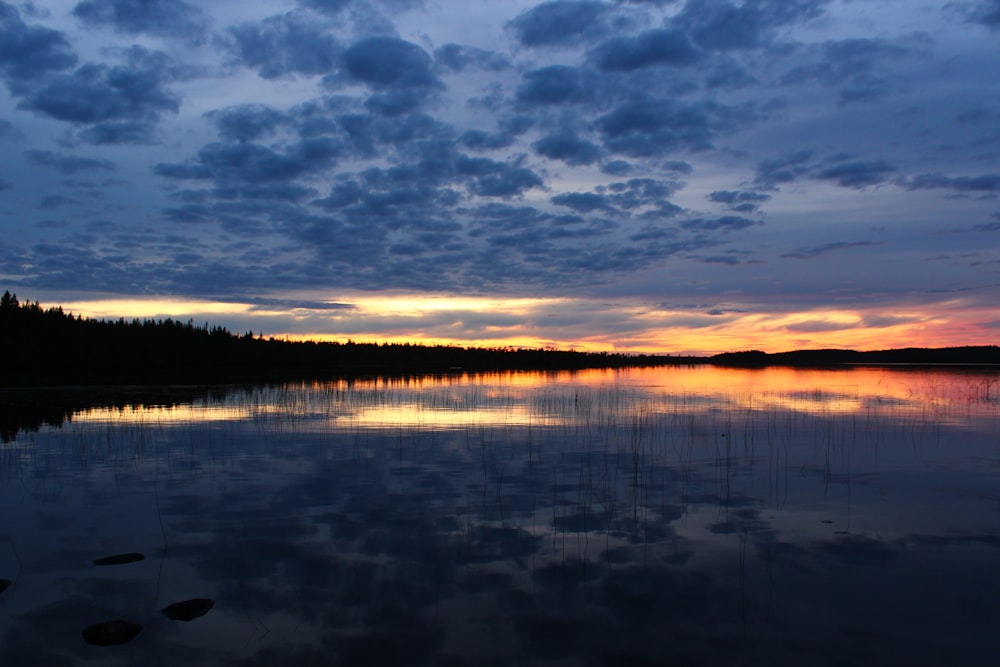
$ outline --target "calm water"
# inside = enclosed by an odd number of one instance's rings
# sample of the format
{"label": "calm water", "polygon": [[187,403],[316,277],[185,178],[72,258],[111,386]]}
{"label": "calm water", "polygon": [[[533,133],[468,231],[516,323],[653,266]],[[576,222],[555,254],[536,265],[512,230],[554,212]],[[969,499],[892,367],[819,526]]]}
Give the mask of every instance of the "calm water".
{"label": "calm water", "polygon": [[[247,665],[993,665],[1000,650],[1000,374],[910,370],[742,371],[697,367],[549,375],[519,374],[190,391],[187,399],[133,396],[115,407],[69,410],[70,420],[9,432],[0,450],[0,578],[12,582],[0,595],[0,665]],[[143,626],[129,643],[101,648],[84,643],[82,629],[117,618]],[[212,599],[214,607],[189,622],[169,620],[160,609],[192,597]],[[144,559],[100,567],[93,560],[132,552]],[[39,394],[31,400],[66,401],[66,395]]]}

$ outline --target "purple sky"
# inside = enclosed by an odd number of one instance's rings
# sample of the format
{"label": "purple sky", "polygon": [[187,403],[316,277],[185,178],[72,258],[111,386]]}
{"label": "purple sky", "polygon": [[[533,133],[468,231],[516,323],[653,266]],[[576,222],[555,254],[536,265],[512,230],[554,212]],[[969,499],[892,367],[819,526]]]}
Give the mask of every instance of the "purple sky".
{"label": "purple sky", "polygon": [[620,2],[453,2],[449,0],[259,0],[250,1],[84,0],[0,4],[0,288],[91,316],[178,317],[278,335],[689,352],[829,346],[858,347],[997,343],[1000,298],[1000,0],[660,0]]}

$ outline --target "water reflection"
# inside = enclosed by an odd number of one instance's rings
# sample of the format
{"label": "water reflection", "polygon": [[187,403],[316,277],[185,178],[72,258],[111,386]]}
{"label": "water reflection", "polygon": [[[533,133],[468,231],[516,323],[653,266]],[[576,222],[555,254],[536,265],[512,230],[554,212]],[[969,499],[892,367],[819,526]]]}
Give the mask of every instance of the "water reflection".
{"label": "water reflection", "polygon": [[[511,374],[297,384],[196,392],[186,400],[89,404],[63,422],[20,431],[0,451],[0,579],[13,582],[0,593],[0,661],[4,664],[183,662],[193,664],[553,664],[990,664],[997,650],[1000,483],[999,411],[996,374],[862,369],[848,371],[732,370],[698,367],[550,374]],[[83,628],[104,627],[115,619],[143,628],[119,646],[99,647],[80,640]],[[176,623],[162,611],[181,601],[200,604],[188,622]],[[141,555],[97,567],[110,554]]]}

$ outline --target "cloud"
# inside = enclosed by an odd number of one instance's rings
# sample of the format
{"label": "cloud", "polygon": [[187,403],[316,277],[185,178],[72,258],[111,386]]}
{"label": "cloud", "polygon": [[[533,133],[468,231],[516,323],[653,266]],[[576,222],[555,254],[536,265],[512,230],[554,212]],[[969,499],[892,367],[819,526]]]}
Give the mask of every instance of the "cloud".
{"label": "cloud", "polygon": [[529,71],[524,74],[524,82],[517,92],[517,100],[523,104],[534,105],[553,105],[588,102],[593,99],[596,93],[594,82],[577,68],[563,65],[554,65]]}
{"label": "cloud", "polygon": [[507,69],[512,66],[509,60],[501,54],[473,47],[451,43],[434,50],[434,60],[437,67],[457,72],[461,72],[472,69],[496,72]]}
{"label": "cloud", "polygon": [[544,181],[536,174],[528,168],[510,165],[485,158],[460,158],[457,163],[457,170],[459,175],[471,177],[470,190],[476,194],[483,196],[507,198],[518,195],[529,189],[544,187]]}
{"label": "cloud", "polygon": [[813,19],[822,15],[824,7],[830,0],[756,0],[737,5],[725,0],[689,0],[680,13],[673,18],[671,24],[687,32],[703,48],[720,51],[756,49],[767,44],[777,29],[784,26]]}
{"label": "cloud", "polygon": [[590,54],[599,69],[607,71],[628,71],[658,65],[685,66],[693,64],[699,60],[699,54],[683,32],[675,30],[656,29],[643,32],[634,37],[614,37],[598,45]]}
{"label": "cloud", "polygon": [[0,1],[0,73],[13,90],[28,84],[36,78],[50,72],[61,71],[76,65],[77,57],[65,36],[62,32],[39,26],[29,26],[22,21],[20,14],[14,6]]}
{"label": "cloud", "polygon": [[713,202],[725,204],[732,211],[743,213],[750,213],[754,212],[759,208],[759,204],[769,201],[771,199],[771,195],[750,191],[736,191],[721,190],[714,191],[708,195],[708,199]]}
{"label": "cloud", "polygon": [[298,3],[303,6],[315,10],[319,12],[333,15],[337,15],[344,9],[351,4],[352,0],[298,0]]}
{"label": "cloud", "polygon": [[431,59],[425,51],[415,44],[393,37],[370,37],[354,44],[344,52],[343,57],[346,70],[355,79],[375,88],[382,88],[394,86],[415,87],[439,85],[430,70]]}
{"label": "cloud", "polygon": [[524,47],[572,46],[588,40],[601,37],[610,30],[609,23],[610,6],[601,2],[583,1],[557,0],[540,4],[524,12],[509,22],[507,27]]}
{"label": "cloud", "polygon": [[738,118],[727,109],[712,102],[700,102],[692,104],[683,104],[674,99],[645,97],[637,100],[624,102],[608,113],[598,118],[595,123],[604,139],[604,147],[614,153],[620,153],[630,157],[652,157],[678,150],[702,151],[712,147],[712,142],[722,128],[732,128]]}
{"label": "cloud", "polygon": [[696,218],[683,220],[679,223],[681,227],[688,230],[707,231],[721,230],[726,231],[737,230],[761,224],[761,223],[739,216],[723,216],[716,218]]}
{"label": "cloud", "polygon": [[556,205],[565,206],[582,213],[587,213],[597,210],[609,208],[609,201],[605,196],[594,193],[566,193],[553,197],[551,201]]}
{"label": "cloud", "polygon": [[181,0],[85,0],[75,5],[72,14],[85,23],[92,26],[108,26],[120,32],[131,34],[146,33],[156,35],[196,39],[205,34],[208,18],[199,8]]}
{"label": "cloud", "polygon": [[820,319],[814,319],[789,324],[784,327],[788,331],[800,333],[815,333],[839,331],[858,328],[861,322],[848,322]]}
{"label": "cloud", "polygon": [[267,18],[255,23],[243,23],[229,29],[231,40],[228,47],[246,66],[256,70],[260,76],[268,80],[293,74],[312,75],[326,75],[336,72],[342,50],[337,40],[322,27],[302,14],[292,12]]}
{"label": "cloud", "polygon": [[880,184],[886,181],[888,175],[897,169],[893,166],[882,160],[860,161],[843,162],[822,168],[815,172],[813,177],[822,180],[830,180],[843,187],[848,187],[857,189]]}
{"label": "cloud", "polygon": [[861,242],[835,242],[809,247],[801,247],[792,252],[786,253],[780,256],[784,258],[811,259],[829,253],[846,249],[876,246],[875,242],[863,241]]}
{"label": "cloud", "polygon": [[25,152],[25,158],[32,163],[52,168],[64,174],[71,175],[83,171],[106,170],[115,170],[115,164],[105,159],[87,158],[39,150],[30,150]]}
{"label": "cloud", "polygon": [[222,140],[244,142],[253,141],[273,135],[280,126],[288,121],[286,115],[262,104],[241,104],[207,112],[205,116],[213,121]]}
{"label": "cloud", "polygon": [[18,106],[55,119],[81,126],[89,126],[79,135],[86,141],[97,144],[118,143],[146,143],[150,141],[156,123],[163,112],[178,112],[181,99],[165,86],[182,76],[165,54],[134,45],[123,53],[126,63],[115,66],[87,63],[70,74],[50,74],[39,79],[30,90],[25,91],[23,98]]}
{"label": "cloud", "polygon": [[957,177],[950,177],[937,173],[919,175],[900,181],[903,186],[910,190],[931,189],[949,189],[961,192],[977,191],[982,192],[1000,192],[1000,174],[987,174],[970,177],[965,176]]}
{"label": "cloud", "polygon": [[60,195],[49,195],[42,198],[39,202],[38,207],[41,209],[50,209],[57,208],[68,205],[79,204],[78,200],[68,197]]}
{"label": "cloud", "polygon": [[417,45],[394,37],[372,37],[356,43],[346,50],[343,55],[344,69],[350,77],[380,92],[369,98],[366,104],[369,109],[386,116],[397,116],[411,111],[418,107],[432,90],[443,87],[431,72],[431,60],[429,55]]}
{"label": "cloud", "polygon": [[331,168],[343,147],[333,139],[321,137],[303,140],[290,146],[282,152],[253,143],[212,143],[202,148],[194,160],[186,163],[161,163],[156,165],[155,172],[159,175],[170,179],[189,180],[213,180],[222,191],[232,187],[237,191],[246,186],[256,186],[287,181]]}
{"label": "cloud", "polygon": [[494,150],[507,147],[513,143],[514,137],[507,134],[491,134],[478,130],[470,130],[465,132],[459,137],[458,142],[467,147],[474,150]]}
{"label": "cloud", "polygon": [[981,0],[978,4],[973,6],[970,10],[969,15],[969,20],[984,25],[992,30],[1000,30],[1000,0]]}
{"label": "cloud", "polygon": [[803,178],[830,181],[842,187],[861,189],[887,182],[891,174],[898,170],[895,166],[882,159],[872,160],[856,160],[847,155],[836,155],[821,161],[815,160],[815,153],[810,150],[801,150],[793,153],[759,162],[756,167],[756,177],[754,182],[758,187],[769,188]]}
{"label": "cloud", "polygon": [[799,150],[782,156],[761,161],[755,167],[756,175],[754,183],[766,187],[774,187],[779,184],[791,182],[808,173],[810,168],[814,153],[810,150]]}
{"label": "cloud", "polygon": [[892,84],[890,79],[877,71],[898,62],[900,57],[910,53],[910,49],[881,39],[850,38],[834,41],[828,41],[816,48],[799,55],[800,59],[815,58],[817,62],[797,66],[782,76],[782,84],[789,85],[816,83],[832,87],[843,86],[839,100],[843,103],[876,99],[886,94]]}
{"label": "cloud", "polygon": [[548,158],[562,161],[571,166],[591,164],[599,159],[600,151],[598,146],[581,138],[574,132],[565,130],[542,137],[532,145],[536,152]]}

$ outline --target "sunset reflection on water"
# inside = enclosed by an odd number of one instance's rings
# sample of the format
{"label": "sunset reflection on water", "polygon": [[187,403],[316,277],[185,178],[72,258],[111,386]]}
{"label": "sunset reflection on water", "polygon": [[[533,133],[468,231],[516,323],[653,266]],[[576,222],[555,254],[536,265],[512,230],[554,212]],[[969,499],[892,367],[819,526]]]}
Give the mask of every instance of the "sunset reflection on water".
{"label": "sunset reflection on water", "polygon": [[786,368],[738,369],[704,365],[552,372],[513,372],[397,378],[345,379],[230,391],[225,397],[178,405],[139,405],[90,409],[72,414],[76,423],[146,423],[163,425],[262,419],[270,415],[349,422],[357,426],[405,428],[464,428],[477,425],[552,425],[573,423],[581,418],[580,403],[601,403],[601,395],[623,391],[628,398],[613,405],[618,415],[661,412],[698,414],[710,406],[717,409],[763,412],[777,410],[813,415],[846,415],[869,416],[889,412],[897,416],[946,415],[949,411],[986,409],[997,402],[1000,384],[995,374],[971,371],[960,373],[920,369],[895,370],[864,367],[835,370]]}
{"label": "sunset reflection on water", "polygon": [[[37,391],[32,404],[56,407],[16,429],[4,415],[4,445],[0,450],[0,582],[0,664],[277,664],[550,665],[683,664],[703,665],[990,664],[999,649],[1000,603],[985,593],[1000,588],[997,490],[1000,486],[1000,404],[996,372],[922,369],[754,370],[700,366],[569,373],[497,373],[219,387],[110,390],[105,407],[69,407],[72,397],[100,406],[101,396]],[[116,619],[143,626],[138,636],[113,652],[95,652],[80,639],[82,630]],[[158,610],[181,600],[211,600],[211,610],[180,627]],[[94,568],[94,561],[118,554],[127,564]]]}

